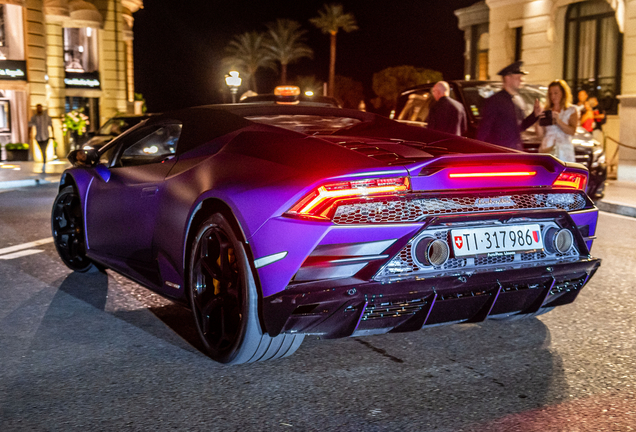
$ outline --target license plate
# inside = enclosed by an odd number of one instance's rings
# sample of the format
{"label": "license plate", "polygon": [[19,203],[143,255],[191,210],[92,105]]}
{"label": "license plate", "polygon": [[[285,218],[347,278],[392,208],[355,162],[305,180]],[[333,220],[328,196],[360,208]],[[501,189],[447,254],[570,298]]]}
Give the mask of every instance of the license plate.
{"label": "license plate", "polygon": [[457,229],[451,230],[451,239],[455,256],[469,256],[483,254],[487,254],[491,256],[510,255],[517,251],[543,250],[543,244],[540,227],[537,223],[530,225],[523,225],[501,226],[486,228]]}

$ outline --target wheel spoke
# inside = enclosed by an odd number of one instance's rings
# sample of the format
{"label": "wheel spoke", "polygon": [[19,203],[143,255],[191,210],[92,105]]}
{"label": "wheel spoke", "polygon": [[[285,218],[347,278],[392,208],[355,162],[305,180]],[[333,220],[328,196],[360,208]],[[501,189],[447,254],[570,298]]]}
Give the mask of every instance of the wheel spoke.
{"label": "wheel spoke", "polygon": [[202,313],[209,315],[209,308],[214,299],[214,290],[206,285],[202,284],[197,287],[202,289],[198,291],[195,297],[195,301],[197,306]]}
{"label": "wheel spoke", "polygon": [[72,220],[71,209],[69,204],[65,204],[62,208],[62,212],[64,219],[66,221],[67,227],[71,222]]}
{"label": "wheel spoke", "polygon": [[58,236],[69,235],[67,236],[72,236],[74,237],[76,233],[76,230],[73,228],[67,227],[63,227],[65,228],[62,228],[57,231],[58,235]]}
{"label": "wheel spoke", "polygon": [[200,259],[201,268],[201,272],[202,272],[204,276],[221,281],[223,280],[222,271],[216,263],[211,261],[211,259],[206,257]]}
{"label": "wheel spoke", "polygon": [[69,247],[70,257],[72,260],[81,259],[81,257],[79,253],[79,243],[77,239],[76,238],[70,239],[69,237]]}

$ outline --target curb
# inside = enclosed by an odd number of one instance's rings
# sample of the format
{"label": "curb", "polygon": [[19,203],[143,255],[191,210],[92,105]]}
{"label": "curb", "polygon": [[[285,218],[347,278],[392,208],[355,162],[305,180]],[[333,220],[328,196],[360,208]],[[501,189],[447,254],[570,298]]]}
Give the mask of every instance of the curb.
{"label": "curb", "polygon": [[599,201],[595,203],[599,210],[624,216],[636,218],[636,207],[631,206],[617,203],[603,201]]}
{"label": "curb", "polygon": [[47,184],[53,184],[59,182],[59,178],[55,180],[41,179],[28,179],[8,181],[0,181],[0,189],[12,189],[42,185]]}

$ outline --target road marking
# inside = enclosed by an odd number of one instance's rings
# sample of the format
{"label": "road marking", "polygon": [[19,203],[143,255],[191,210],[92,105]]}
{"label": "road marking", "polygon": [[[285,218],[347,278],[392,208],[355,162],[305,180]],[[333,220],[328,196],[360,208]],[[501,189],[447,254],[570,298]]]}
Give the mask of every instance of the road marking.
{"label": "road marking", "polygon": [[0,249],[0,255],[7,254],[23,250],[50,243],[54,241],[52,237],[51,237],[31,242]]}
{"label": "road marking", "polygon": [[35,254],[42,252],[43,252],[43,250],[31,249],[27,249],[29,250],[24,250],[22,251],[9,254],[2,255],[0,256],[0,260],[8,260],[18,258]]}

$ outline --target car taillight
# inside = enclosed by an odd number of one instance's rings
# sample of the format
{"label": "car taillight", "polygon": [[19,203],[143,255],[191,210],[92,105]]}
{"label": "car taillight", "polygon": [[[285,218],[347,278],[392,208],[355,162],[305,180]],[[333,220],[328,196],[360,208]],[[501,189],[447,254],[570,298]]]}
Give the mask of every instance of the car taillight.
{"label": "car taillight", "polygon": [[530,177],[536,175],[536,171],[503,171],[499,172],[472,172],[450,173],[449,176],[451,178],[476,178],[499,177]]}
{"label": "car taillight", "polygon": [[371,196],[410,191],[410,184],[408,176],[399,178],[388,178],[359,180],[325,184],[315,189],[296,203],[286,214],[300,216],[323,219],[329,219],[330,214],[337,202],[344,200],[362,198]]}
{"label": "car taillight", "polygon": [[553,183],[553,187],[558,188],[567,188],[572,189],[585,190],[587,181],[587,175],[583,173],[567,171],[563,171]]}

